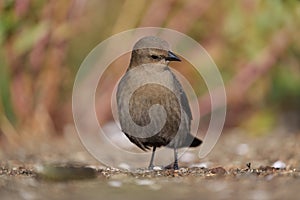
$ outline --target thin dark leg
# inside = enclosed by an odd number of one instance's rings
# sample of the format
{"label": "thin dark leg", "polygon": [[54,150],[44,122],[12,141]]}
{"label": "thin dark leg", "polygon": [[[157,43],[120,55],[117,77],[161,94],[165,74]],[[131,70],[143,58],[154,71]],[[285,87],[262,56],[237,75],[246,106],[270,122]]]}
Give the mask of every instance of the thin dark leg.
{"label": "thin dark leg", "polygon": [[154,146],[152,152],[150,163],[148,169],[151,170],[152,170],[154,166],[153,163],[155,153],[156,147],[157,146]]}
{"label": "thin dark leg", "polygon": [[174,163],[173,168],[174,170],[178,170],[179,169],[178,164],[178,153],[176,148],[174,148]]}

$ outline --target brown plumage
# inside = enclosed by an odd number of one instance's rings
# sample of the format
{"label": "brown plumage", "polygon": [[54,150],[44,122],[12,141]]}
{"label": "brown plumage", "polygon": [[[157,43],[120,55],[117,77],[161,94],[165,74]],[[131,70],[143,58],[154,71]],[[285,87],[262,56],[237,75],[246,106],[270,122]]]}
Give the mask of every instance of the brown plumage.
{"label": "brown plumage", "polygon": [[[186,147],[197,147],[203,142],[190,134],[190,129],[192,116],[187,97],[180,83],[167,65],[171,61],[181,61],[176,55],[170,51],[167,42],[157,37],[149,36],[141,39],[136,43],[133,49],[129,66],[126,73],[122,78],[118,86],[117,93],[117,102],[120,122],[122,130],[131,141],[144,151],[153,146],[153,150],[149,168],[153,168],[153,160],[156,147],[166,146],[174,149],[174,153],[175,159],[173,168],[178,170],[177,152],[177,148]],[[151,118],[149,112],[154,105],[161,105],[165,111],[166,116],[154,110]],[[140,129],[136,126],[145,127],[152,122],[153,124],[152,129],[148,130]],[[153,130],[159,130],[156,134]],[[164,121],[163,126],[159,126]]]}

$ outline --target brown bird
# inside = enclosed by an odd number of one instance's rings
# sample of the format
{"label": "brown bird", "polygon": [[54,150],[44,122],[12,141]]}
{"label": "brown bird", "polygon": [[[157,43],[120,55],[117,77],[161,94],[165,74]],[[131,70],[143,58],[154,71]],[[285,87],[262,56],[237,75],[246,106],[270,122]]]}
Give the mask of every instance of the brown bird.
{"label": "brown bird", "polygon": [[117,104],[120,123],[122,130],[132,143],[136,144],[140,148],[145,151],[152,147],[152,154],[149,166],[149,169],[153,169],[153,163],[156,147],[166,146],[174,149],[174,163],[173,168],[178,170],[178,157],[177,149],[184,147],[196,147],[200,145],[202,141],[191,135],[190,131],[192,116],[187,97],[180,83],[170,69],[168,65],[170,61],[181,61],[176,55],[169,50],[169,46],[166,41],[154,36],[148,36],[142,38],[134,45],[129,66],[125,74],[120,81],[117,90]]}

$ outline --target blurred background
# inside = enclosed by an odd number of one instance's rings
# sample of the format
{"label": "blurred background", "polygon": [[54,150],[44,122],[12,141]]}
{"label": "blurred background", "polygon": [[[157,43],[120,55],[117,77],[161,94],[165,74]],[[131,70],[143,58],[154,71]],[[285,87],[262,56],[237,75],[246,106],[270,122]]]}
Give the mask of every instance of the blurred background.
{"label": "blurred background", "polygon": [[[134,28],[152,26],[170,28],[186,34],[200,43],[212,57],[221,72],[225,83],[228,101],[228,110],[224,132],[238,129],[256,137],[272,133],[276,128],[288,133],[300,133],[300,42],[299,38],[300,24],[300,2],[296,0],[276,0],[272,1],[250,0],[235,1],[231,0],[155,0],[151,1],[141,0],[71,0],[61,1],[29,0],[0,0],[0,147],[1,153],[12,147],[35,146],[40,139],[58,138],[74,128],[72,116],[72,89],[76,73],[87,54],[99,43],[116,33]],[[121,69],[115,69],[107,72],[101,86],[107,88],[106,92],[98,93],[97,101],[104,105],[110,105],[110,95],[115,83],[126,69],[126,65]],[[207,102],[208,94],[199,86],[193,84],[195,73],[188,68],[183,68],[179,70],[190,80],[198,95],[201,109],[210,106]],[[102,125],[112,120],[111,107],[101,106],[98,111],[98,118]]]}

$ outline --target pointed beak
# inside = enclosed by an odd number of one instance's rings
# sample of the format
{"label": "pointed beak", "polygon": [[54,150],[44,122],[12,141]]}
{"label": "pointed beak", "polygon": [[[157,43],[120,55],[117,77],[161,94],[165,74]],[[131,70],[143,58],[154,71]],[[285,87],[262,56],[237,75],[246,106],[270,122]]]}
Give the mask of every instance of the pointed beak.
{"label": "pointed beak", "polygon": [[181,59],[172,52],[170,51],[168,51],[168,57],[166,57],[166,60],[171,61],[179,61],[180,63]]}

